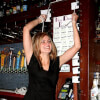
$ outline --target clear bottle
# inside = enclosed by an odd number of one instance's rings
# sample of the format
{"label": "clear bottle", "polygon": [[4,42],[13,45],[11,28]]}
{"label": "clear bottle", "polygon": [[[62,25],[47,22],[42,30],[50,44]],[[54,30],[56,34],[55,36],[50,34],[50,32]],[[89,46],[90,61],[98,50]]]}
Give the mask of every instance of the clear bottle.
{"label": "clear bottle", "polygon": [[93,85],[91,91],[91,100],[100,100],[98,99],[99,93],[99,72],[95,72],[94,74]]}
{"label": "clear bottle", "polygon": [[20,1],[18,0],[16,6],[17,13],[20,13],[21,9]]}

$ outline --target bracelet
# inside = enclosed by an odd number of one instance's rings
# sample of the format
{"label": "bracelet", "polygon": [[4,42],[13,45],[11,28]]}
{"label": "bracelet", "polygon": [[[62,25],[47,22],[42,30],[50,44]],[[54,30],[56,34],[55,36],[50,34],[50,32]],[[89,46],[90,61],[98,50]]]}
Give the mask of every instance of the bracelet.
{"label": "bracelet", "polygon": [[41,22],[42,24],[44,22],[44,18],[41,16],[39,16],[39,20],[40,18],[42,22]]}

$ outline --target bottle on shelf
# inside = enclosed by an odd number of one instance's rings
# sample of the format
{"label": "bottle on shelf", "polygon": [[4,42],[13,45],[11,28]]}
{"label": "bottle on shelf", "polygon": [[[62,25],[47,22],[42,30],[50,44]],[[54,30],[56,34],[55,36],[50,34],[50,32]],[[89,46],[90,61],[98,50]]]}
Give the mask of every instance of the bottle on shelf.
{"label": "bottle on shelf", "polygon": [[98,8],[98,17],[96,21],[96,34],[97,38],[100,38],[100,5]]}
{"label": "bottle on shelf", "polygon": [[91,91],[91,100],[100,100],[100,85],[99,80],[100,76],[100,72],[95,72],[94,74],[93,85]]}
{"label": "bottle on shelf", "polygon": [[0,1],[0,18],[3,17],[3,3],[4,2]]}
{"label": "bottle on shelf", "polygon": [[10,14],[13,14],[13,0],[10,0]]}
{"label": "bottle on shelf", "polygon": [[23,12],[23,0],[21,0],[20,5],[20,12]]}
{"label": "bottle on shelf", "polygon": [[13,10],[13,14],[16,14],[17,13],[16,4],[16,0],[13,0],[13,8],[12,6]]}
{"label": "bottle on shelf", "polygon": [[7,2],[6,14],[8,17],[10,14],[10,4],[11,3]]}
{"label": "bottle on shelf", "polygon": [[48,4],[52,1],[50,0],[43,0],[43,5],[50,5]]}
{"label": "bottle on shelf", "polygon": [[4,0],[3,2],[3,15],[6,16],[6,14],[7,4]]}
{"label": "bottle on shelf", "polygon": [[20,1],[18,0],[16,6],[17,13],[20,13],[21,12],[21,8]]}
{"label": "bottle on shelf", "polygon": [[23,11],[27,11],[28,9],[28,1],[27,0],[23,0]]}
{"label": "bottle on shelf", "polygon": [[30,9],[34,8],[35,4],[35,0],[31,0],[30,5]]}

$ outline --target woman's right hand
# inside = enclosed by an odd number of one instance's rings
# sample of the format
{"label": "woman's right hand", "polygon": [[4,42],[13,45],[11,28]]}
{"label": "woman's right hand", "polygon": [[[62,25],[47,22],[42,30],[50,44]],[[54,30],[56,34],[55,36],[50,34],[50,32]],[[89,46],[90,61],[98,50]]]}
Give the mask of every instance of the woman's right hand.
{"label": "woman's right hand", "polygon": [[47,15],[43,14],[41,14],[38,18],[38,23],[42,23],[42,22],[46,21]]}
{"label": "woman's right hand", "polygon": [[72,23],[76,23],[78,19],[78,15],[75,13],[73,13],[72,16]]}

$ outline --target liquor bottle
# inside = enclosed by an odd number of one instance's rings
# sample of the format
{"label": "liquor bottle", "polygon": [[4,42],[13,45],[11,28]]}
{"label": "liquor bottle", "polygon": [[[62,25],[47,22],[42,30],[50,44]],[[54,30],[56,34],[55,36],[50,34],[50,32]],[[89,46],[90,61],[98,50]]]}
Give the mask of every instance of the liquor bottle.
{"label": "liquor bottle", "polygon": [[28,9],[28,4],[27,0],[24,0],[23,3],[23,11],[27,11]]}
{"label": "liquor bottle", "polygon": [[[99,71],[99,75],[98,86],[98,100],[100,100],[100,73]],[[100,68],[100,65],[99,66]]]}
{"label": "liquor bottle", "polygon": [[20,5],[21,9],[20,7],[20,12],[23,12],[23,0],[21,0],[21,7]]}
{"label": "liquor bottle", "polygon": [[20,60],[21,52],[19,51],[18,50],[17,57],[16,67],[17,71],[20,67]]}
{"label": "liquor bottle", "polygon": [[94,75],[93,83],[91,91],[91,100],[99,100],[97,99],[98,97],[98,72],[95,72]]}
{"label": "liquor bottle", "polygon": [[100,37],[100,5],[98,8],[98,17],[96,21],[96,36],[99,37]]}
{"label": "liquor bottle", "polygon": [[16,8],[18,14],[21,10],[20,1],[18,0],[17,3]]}
{"label": "liquor bottle", "polygon": [[31,1],[30,5],[31,3],[30,8],[33,8],[35,3],[35,0],[31,0]]}
{"label": "liquor bottle", "polygon": [[43,0],[43,5],[49,5],[49,4],[51,0]]}
{"label": "liquor bottle", "polygon": [[6,14],[7,4],[4,0],[3,5],[3,15],[6,16]]}
{"label": "liquor bottle", "polygon": [[13,14],[16,14],[17,13],[16,6],[16,0],[13,0]]}
{"label": "liquor bottle", "polygon": [[13,0],[10,0],[10,14],[13,14]]}
{"label": "liquor bottle", "polygon": [[6,15],[9,16],[10,14],[10,3],[8,2],[7,4]]}
{"label": "liquor bottle", "polygon": [[0,18],[3,17],[3,2],[1,0],[0,5]]}
{"label": "liquor bottle", "polygon": [[24,50],[22,50],[21,57],[21,65],[20,63],[21,70],[21,72],[24,66],[24,58],[25,58],[24,54]]}
{"label": "liquor bottle", "polygon": [[98,16],[100,19],[100,5],[98,8]]}
{"label": "liquor bottle", "polygon": [[43,5],[46,5],[47,4],[47,0],[44,0]]}
{"label": "liquor bottle", "polygon": [[4,63],[6,55],[5,56],[4,51],[2,51],[1,54],[1,71],[4,67]]}
{"label": "liquor bottle", "polygon": [[37,7],[41,7],[43,3],[42,4],[42,0],[41,1],[37,1]]}
{"label": "liquor bottle", "polygon": [[12,63],[12,51],[10,51],[9,56],[9,71],[11,69]]}

